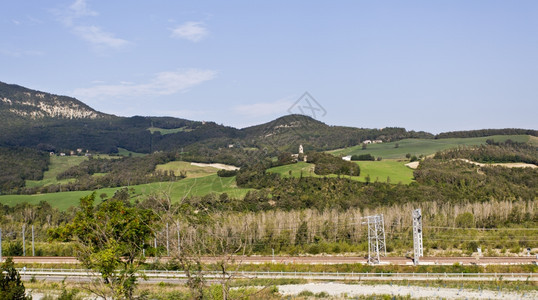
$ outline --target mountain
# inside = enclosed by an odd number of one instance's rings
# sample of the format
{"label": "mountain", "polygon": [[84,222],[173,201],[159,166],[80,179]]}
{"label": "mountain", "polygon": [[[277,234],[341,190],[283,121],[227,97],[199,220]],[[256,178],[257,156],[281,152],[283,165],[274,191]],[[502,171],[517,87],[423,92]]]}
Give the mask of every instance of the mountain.
{"label": "mountain", "polygon": [[172,151],[185,147],[190,151],[196,151],[200,149],[212,149],[227,148],[231,145],[242,145],[234,149],[254,148],[267,151],[295,151],[299,144],[305,145],[305,150],[325,150],[355,145],[366,139],[377,139],[390,140],[408,137],[433,137],[429,133],[408,133],[404,128],[369,129],[335,126],[330,126],[306,116],[300,115],[291,115],[282,117],[267,123],[242,129],[219,125],[213,122],[201,122],[169,117],[119,117],[97,111],[77,99],[29,89],[21,86],[0,82],[0,115],[4,129],[0,134],[0,147],[27,147],[47,151],[67,151],[80,148],[103,153],[116,153],[120,147],[135,152],[149,153],[157,150]]}
{"label": "mountain", "polygon": [[98,119],[110,117],[111,116],[97,111],[77,99],[65,96],[60,96],[33,90],[23,87],[17,85],[0,82],[0,116],[4,122],[16,122],[22,120],[72,119]]}
{"label": "mountain", "polygon": [[280,152],[295,152],[301,143],[306,151],[321,151],[358,145],[365,140],[397,141],[406,138],[435,138],[431,133],[408,131],[403,128],[391,127],[380,129],[370,129],[328,125],[304,115],[288,115],[266,123],[241,129],[216,124],[215,122],[202,122],[170,117],[120,117],[97,111],[75,98],[55,95],[15,85],[0,82],[0,117],[2,128],[0,132],[0,147],[25,147],[46,151],[67,152],[78,149],[82,149],[101,153],[117,153],[120,147],[134,152],[149,153],[156,151],[177,151],[182,149],[192,154],[192,159],[220,160],[228,162],[239,153],[248,161],[247,152],[257,150],[264,156],[276,155]]}

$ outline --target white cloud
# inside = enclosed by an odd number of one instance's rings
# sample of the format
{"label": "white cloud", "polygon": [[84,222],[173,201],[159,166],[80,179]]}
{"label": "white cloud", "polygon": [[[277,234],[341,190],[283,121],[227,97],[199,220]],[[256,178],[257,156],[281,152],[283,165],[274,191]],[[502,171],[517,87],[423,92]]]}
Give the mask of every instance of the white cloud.
{"label": "white cloud", "polygon": [[93,17],[98,16],[98,12],[90,9],[87,4],[86,0],[76,0],[68,7],[63,9],[59,9],[52,11],[56,15],[59,21],[64,24],[64,26],[68,28],[76,35],[93,46],[95,50],[103,50],[109,48],[117,50],[129,44],[127,40],[115,37],[113,33],[105,31],[98,26],[92,25],[79,25],[79,19],[86,17]]}
{"label": "white cloud", "polygon": [[195,42],[201,41],[203,39],[209,34],[208,30],[205,28],[205,24],[201,22],[194,22],[190,21],[178,26],[172,30],[171,36],[175,38],[186,39]]}
{"label": "white cloud", "polygon": [[81,99],[95,99],[115,97],[157,96],[164,95],[169,95],[185,91],[192,87],[215,78],[217,72],[212,70],[189,69],[181,71],[170,71],[158,73],[147,83],[140,84],[122,83],[114,85],[98,85],[88,88],[80,88],[73,91],[74,96]]}
{"label": "white cloud", "polygon": [[94,46],[99,49],[105,48],[109,48],[118,49],[130,43],[126,40],[114,37],[113,33],[105,32],[100,28],[96,26],[78,26],[73,28],[73,32],[78,36],[84,40],[88,42]]}
{"label": "white cloud", "polygon": [[63,24],[69,27],[73,26],[74,21],[82,17],[91,16],[97,16],[98,14],[97,12],[90,9],[89,8],[85,0],[77,0],[66,9],[60,10],[55,10],[55,13]]}
{"label": "white cloud", "polygon": [[287,111],[293,103],[293,101],[289,99],[285,98],[272,102],[262,102],[244,105],[234,106],[233,111],[241,115],[252,117],[259,117],[275,115],[287,114]]}
{"label": "white cloud", "polygon": [[44,54],[42,51],[32,50],[18,51],[20,50],[11,50],[4,48],[0,48],[0,54],[7,56],[18,58],[18,57],[35,56],[43,56]]}

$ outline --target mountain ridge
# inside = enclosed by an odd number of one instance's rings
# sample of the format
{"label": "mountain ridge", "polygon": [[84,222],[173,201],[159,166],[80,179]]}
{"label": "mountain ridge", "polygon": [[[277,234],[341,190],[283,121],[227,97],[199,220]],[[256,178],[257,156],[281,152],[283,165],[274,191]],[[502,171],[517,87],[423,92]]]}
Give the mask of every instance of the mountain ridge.
{"label": "mountain ridge", "polygon": [[[302,144],[305,150],[324,151],[358,145],[366,140],[395,141],[406,138],[436,138],[432,133],[408,131],[404,128],[394,127],[375,129],[328,125],[305,115],[286,115],[269,122],[240,129],[211,122],[196,121],[171,117],[156,117],[144,116],[122,117],[97,111],[76,98],[61,96],[34,90],[14,84],[0,83],[0,116],[4,130],[0,131],[0,147],[27,147],[47,151],[67,151],[81,148],[99,153],[117,153],[120,147],[134,152],[149,153],[156,151],[176,151],[184,148],[190,152],[203,153],[207,156],[214,155],[219,149],[228,148],[233,152],[242,149],[257,149],[269,153],[296,151],[297,147]],[[519,130],[525,134],[537,135],[535,130]],[[176,129],[162,134],[159,129]],[[481,130],[468,133],[474,135],[481,134]],[[467,132],[456,132],[457,136]],[[511,134],[518,131],[510,129]]]}
{"label": "mountain ridge", "polygon": [[4,119],[23,118],[27,118],[35,120],[48,118],[71,119],[91,119],[106,118],[112,116],[95,110],[78,99],[66,96],[56,95],[49,93],[30,89],[19,85],[0,82],[0,112]]}

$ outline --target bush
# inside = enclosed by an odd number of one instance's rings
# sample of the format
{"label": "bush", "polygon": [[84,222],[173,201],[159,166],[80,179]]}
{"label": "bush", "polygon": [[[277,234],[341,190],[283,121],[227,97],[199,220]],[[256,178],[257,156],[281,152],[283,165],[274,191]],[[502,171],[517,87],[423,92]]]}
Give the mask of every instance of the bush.
{"label": "bush", "polygon": [[359,155],[353,155],[351,158],[351,160],[356,161],[375,161],[375,157],[370,154],[363,154]]}
{"label": "bush", "polygon": [[217,174],[220,177],[232,177],[237,175],[237,170],[226,170],[222,169],[218,171]]}
{"label": "bush", "polygon": [[16,241],[9,243],[5,253],[6,256],[22,256],[23,254],[23,246],[21,241]]}

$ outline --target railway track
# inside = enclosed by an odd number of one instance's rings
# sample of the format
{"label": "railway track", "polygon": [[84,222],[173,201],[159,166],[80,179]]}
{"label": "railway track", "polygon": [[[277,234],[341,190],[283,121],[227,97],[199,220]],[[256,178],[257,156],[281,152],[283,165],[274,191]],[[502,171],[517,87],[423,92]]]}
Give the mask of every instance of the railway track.
{"label": "railway track", "polygon": [[[236,263],[249,264],[277,263],[288,264],[352,264],[357,263],[366,264],[367,260],[363,257],[343,256],[277,256],[273,257],[269,256],[237,256],[233,258]],[[422,257],[419,264],[428,265],[451,265],[457,263],[464,265],[498,265],[521,264],[537,264],[538,259],[534,256],[526,257],[482,257],[478,258],[474,257]],[[14,262],[24,264],[79,264],[78,260],[74,257],[48,257],[44,256],[38,257],[28,257],[13,257]],[[403,257],[383,257],[380,264],[407,265],[413,265],[412,259]],[[201,260],[206,263],[211,263],[223,259],[220,257],[205,257]],[[170,259],[169,257],[162,257],[157,260],[166,261]],[[157,259],[156,258],[147,258],[148,263]]]}
{"label": "railway track", "polygon": [[[538,281],[538,274],[534,273],[401,273],[395,272],[375,273],[333,272],[293,272],[249,271],[228,271],[227,276],[239,279],[253,279],[257,278],[272,279],[282,278],[291,279],[300,279],[323,280],[341,281],[354,280],[359,281],[364,280],[385,281],[389,280],[398,281],[406,280],[427,281],[443,280],[452,281],[493,281],[497,280],[514,281]],[[73,269],[63,269],[32,268],[19,270],[24,279],[28,279],[32,276],[53,280],[52,278],[69,278],[73,281],[79,281],[83,278],[91,278],[98,277],[101,275],[93,270]],[[186,279],[187,275],[182,271],[152,270],[140,270],[138,276],[144,276],[144,278]],[[222,277],[222,273],[218,271],[209,271],[204,273],[204,277],[210,279],[217,279]]]}

